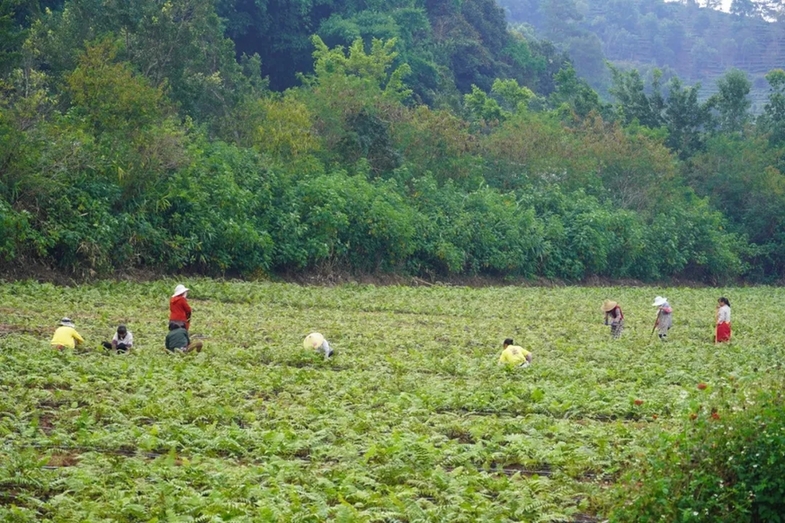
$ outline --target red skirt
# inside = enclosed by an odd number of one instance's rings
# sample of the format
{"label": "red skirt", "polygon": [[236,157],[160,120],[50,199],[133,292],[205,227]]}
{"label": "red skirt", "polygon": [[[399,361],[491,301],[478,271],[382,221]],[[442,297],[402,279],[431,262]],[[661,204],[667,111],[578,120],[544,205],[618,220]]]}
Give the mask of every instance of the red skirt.
{"label": "red skirt", "polygon": [[731,337],[731,327],[730,323],[719,323],[716,328],[716,342],[725,342],[730,341]]}

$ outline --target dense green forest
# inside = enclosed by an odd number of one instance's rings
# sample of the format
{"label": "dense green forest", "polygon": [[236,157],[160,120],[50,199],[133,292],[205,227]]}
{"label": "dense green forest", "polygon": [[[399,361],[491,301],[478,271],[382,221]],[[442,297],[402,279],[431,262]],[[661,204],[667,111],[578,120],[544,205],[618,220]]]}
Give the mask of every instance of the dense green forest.
{"label": "dense green forest", "polygon": [[781,2],[768,0],[732,0],[730,13],[721,11],[721,0],[706,0],[699,3],[693,0],[667,2],[654,0],[499,0],[513,24],[526,24],[519,30],[526,32],[533,29],[534,33],[550,40],[571,57],[579,74],[603,94],[607,92],[612,79],[605,65],[606,59],[622,69],[637,69],[646,77],[656,68],[662,71],[667,79],[675,76],[691,84],[701,82],[703,99],[717,92],[716,82],[729,68],[736,68],[747,73],[752,83],[750,94],[754,112],[759,113],[765,105],[768,85],[764,75],[785,63],[785,9]]}
{"label": "dense green forest", "polygon": [[785,269],[785,187],[781,173],[785,138],[785,71],[767,74],[767,101],[759,117],[751,113],[749,77],[737,70],[726,73],[713,97],[701,101],[695,88],[655,73],[646,81],[635,71],[611,70],[614,104],[605,104],[554,45],[507,29],[503,10],[493,0],[303,1],[185,0],[68,0],[62,1],[0,0],[0,257],[6,267],[37,262],[80,275],[106,275],[129,268],[254,276],[312,271],[394,272],[435,278],[479,274],[501,277],[540,277],[579,280],[592,276],[654,280],[671,277],[710,281],[737,278],[772,280]]}

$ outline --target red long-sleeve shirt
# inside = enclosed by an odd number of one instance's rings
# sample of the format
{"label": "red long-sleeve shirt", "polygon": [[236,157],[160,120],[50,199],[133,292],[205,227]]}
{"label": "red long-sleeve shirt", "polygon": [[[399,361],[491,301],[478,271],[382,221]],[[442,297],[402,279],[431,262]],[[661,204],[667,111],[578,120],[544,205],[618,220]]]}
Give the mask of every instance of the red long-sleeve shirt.
{"label": "red long-sleeve shirt", "polygon": [[178,321],[185,322],[187,330],[190,326],[190,319],[192,310],[184,296],[178,295],[170,299],[170,321]]}

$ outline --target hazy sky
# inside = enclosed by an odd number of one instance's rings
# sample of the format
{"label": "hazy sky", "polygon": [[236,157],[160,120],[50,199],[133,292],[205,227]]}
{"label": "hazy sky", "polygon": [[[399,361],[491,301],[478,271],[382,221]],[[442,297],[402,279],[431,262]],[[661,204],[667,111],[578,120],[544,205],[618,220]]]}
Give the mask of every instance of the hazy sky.
{"label": "hazy sky", "polygon": [[[722,0],[723,11],[729,12],[730,10],[730,6],[732,2],[732,0]],[[699,5],[705,5],[705,1],[700,0],[696,0]],[[664,0],[667,2],[677,2],[681,0],[679,0]]]}

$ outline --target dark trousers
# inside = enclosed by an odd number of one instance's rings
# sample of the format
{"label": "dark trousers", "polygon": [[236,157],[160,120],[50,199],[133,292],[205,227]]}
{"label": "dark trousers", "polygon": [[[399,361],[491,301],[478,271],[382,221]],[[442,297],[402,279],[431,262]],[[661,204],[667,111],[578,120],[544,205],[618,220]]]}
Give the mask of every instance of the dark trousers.
{"label": "dark trousers", "polygon": [[[129,348],[123,343],[119,343],[116,348],[117,353],[122,353],[127,352]],[[114,350],[114,348],[110,342],[105,341],[101,343],[103,347],[108,350]]]}

